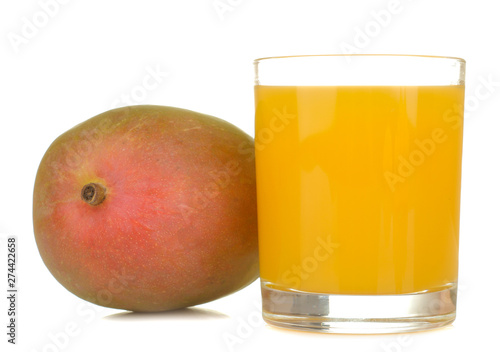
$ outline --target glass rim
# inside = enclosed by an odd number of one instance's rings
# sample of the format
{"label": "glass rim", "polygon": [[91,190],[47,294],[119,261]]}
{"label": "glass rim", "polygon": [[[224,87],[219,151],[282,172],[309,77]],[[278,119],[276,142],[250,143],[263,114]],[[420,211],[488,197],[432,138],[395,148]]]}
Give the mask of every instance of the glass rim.
{"label": "glass rim", "polygon": [[444,59],[453,60],[461,62],[465,64],[466,60],[458,57],[448,56],[426,55],[400,54],[308,54],[304,55],[294,55],[276,56],[264,57],[256,59],[252,63],[257,64],[265,60],[277,59],[300,58],[305,58],[312,57],[310,58],[329,57],[390,57],[417,58],[421,58]]}

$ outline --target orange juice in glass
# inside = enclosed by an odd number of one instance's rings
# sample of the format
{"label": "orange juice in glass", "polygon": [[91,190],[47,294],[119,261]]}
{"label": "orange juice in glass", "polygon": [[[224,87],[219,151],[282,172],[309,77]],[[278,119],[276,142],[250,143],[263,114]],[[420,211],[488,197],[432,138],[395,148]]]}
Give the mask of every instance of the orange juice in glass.
{"label": "orange juice in glass", "polygon": [[462,59],[439,57],[382,55],[341,56],[343,55],[268,58],[256,60],[256,129],[255,144],[256,152],[260,263],[264,319],[270,323],[279,326],[330,332],[365,333],[422,330],[450,324],[455,317],[458,270],[458,246],[465,63]]}

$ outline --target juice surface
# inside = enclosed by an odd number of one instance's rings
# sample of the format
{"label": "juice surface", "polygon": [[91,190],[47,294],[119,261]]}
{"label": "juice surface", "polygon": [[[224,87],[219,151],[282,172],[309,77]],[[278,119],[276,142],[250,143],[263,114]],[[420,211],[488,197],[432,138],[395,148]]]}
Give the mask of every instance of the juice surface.
{"label": "juice surface", "polygon": [[458,266],[458,246],[464,86],[256,86],[256,158],[260,259],[261,279],[279,289],[338,294],[398,294],[442,289],[457,280]]}

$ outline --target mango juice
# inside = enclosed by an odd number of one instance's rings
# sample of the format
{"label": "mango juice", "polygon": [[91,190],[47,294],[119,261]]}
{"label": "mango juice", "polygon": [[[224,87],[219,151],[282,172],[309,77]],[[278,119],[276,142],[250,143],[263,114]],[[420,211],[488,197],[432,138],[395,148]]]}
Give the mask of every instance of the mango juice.
{"label": "mango juice", "polygon": [[261,279],[277,289],[334,294],[398,294],[440,290],[457,282],[463,115],[464,86],[452,86],[256,86],[256,134],[255,138]]}

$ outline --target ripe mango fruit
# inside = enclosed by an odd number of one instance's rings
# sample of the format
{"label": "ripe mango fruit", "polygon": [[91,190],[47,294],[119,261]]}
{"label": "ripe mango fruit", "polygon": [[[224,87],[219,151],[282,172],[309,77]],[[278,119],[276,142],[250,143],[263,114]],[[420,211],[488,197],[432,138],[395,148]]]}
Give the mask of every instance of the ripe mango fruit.
{"label": "ripe mango fruit", "polygon": [[103,306],[134,311],[163,311],[191,306],[211,301],[234,292],[248,285],[258,277],[258,255],[255,168],[252,138],[230,123],[211,116],[173,107],[144,105],[114,109],[93,117],[62,134],[50,145],[39,166],[34,186],[33,217],[35,238],[42,259],[55,278],[68,290],[83,299]]}

